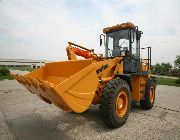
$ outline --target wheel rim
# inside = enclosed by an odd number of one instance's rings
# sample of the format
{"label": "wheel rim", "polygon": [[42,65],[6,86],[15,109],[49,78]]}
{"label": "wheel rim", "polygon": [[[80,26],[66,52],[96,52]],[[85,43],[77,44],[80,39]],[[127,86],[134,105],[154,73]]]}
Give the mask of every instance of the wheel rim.
{"label": "wheel rim", "polygon": [[123,117],[127,111],[128,103],[128,99],[127,95],[125,91],[121,91],[118,96],[116,102],[116,113],[119,117]]}
{"label": "wheel rim", "polygon": [[153,103],[155,95],[154,92],[154,88],[152,86],[150,89],[150,102]]}

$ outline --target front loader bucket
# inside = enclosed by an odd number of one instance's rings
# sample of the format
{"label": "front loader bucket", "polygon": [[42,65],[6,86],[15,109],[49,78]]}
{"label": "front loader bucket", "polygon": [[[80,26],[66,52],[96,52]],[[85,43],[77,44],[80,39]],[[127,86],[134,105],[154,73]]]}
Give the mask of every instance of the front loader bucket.
{"label": "front loader bucket", "polygon": [[37,95],[43,100],[49,103],[52,103],[65,111],[73,111],[78,113],[83,112],[88,109],[91,104],[97,88],[98,82],[98,78],[96,73],[95,68],[96,63],[92,60],[77,60],[75,61],[68,61],[60,62],[48,63],[43,67],[36,70],[28,74],[23,76],[19,75],[13,75],[13,76],[17,81],[23,85],[31,92]]}

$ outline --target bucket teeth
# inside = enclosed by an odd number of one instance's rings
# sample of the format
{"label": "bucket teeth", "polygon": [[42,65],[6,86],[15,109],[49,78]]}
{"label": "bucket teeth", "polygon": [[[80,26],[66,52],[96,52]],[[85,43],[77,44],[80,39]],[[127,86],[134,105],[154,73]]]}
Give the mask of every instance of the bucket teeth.
{"label": "bucket teeth", "polygon": [[52,103],[51,98],[52,95],[51,94],[56,92],[54,88],[54,85],[46,81],[44,81],[40,79],[35,78],[27,76],[24,76],[16,74],[12,74],[13,79],[14,78],[21,84],[28,89],[31,93],[35,94],[40,97],[40,98],[48,103]]}
{"label": "bucket teeth", "polygon": [[22,82],[19,77],[18,75],[15,79],[21,84],[22,84]]}
{"label": "bucket teeth", "polygon": [[45,92],[45,87],[43,86],[43,82],[39,79],[37,79],[39,87],[42,88],[40,89],[44,91],[42,92]]}
{"label": "bucket teeth", "polygon": [[30,83],[29,88],[30,86],[30,90],[31,90],[33,94],[35,94],[39,96],[40,94],[38,90],[38,84],[39,83],[35,82],[34,78],[28,77],[26,77],[26,81]]}
{"label": "bucket teeth", "polygon": [[30,79],[29,81],[28,77],[24,77],[24,79],[27,85],[30,86],[32,85]]}
{"label": "bucket teeth", "polygon": [[38,80],[40,83],[40,89],[43,91],[42,96],[46,97],[45,96],[50,99],[51,99],[51,98],[53,91],[54,91],[52,86],[50,84],[49,86],[49,82],[48,84],[45,80],[45,82],[39,79]]}
{"label": "bucket teeth", "polygon": [[38,80],[41,82],[40,87],[44,92],[48,89],[50,88],[49,85],[41,80]]}
{"label": "bucket teeth", "polygon": [[38,88],[38,84],[37,80],[33,78],[27,77],[29,81],[30,81],[32,86],[36,89]]}
{"label": "bucket teeth", "polygon": [[39,83],[37,79],[33,78],[31,79],[33,82],[33,86],[37,89],[39,87]]}
{"label": "bucket teeth", "polygon": [[23,86],[27,88],[31,93],[34,93],[31,87],[31,81],[26,77],[20,75],[18,78]]}
{"label": "bucket teeth", "polygon": [[26,82],[24,77],[20,75],[19,77],[19,81],[20,80],[22,84],[26,85]]}

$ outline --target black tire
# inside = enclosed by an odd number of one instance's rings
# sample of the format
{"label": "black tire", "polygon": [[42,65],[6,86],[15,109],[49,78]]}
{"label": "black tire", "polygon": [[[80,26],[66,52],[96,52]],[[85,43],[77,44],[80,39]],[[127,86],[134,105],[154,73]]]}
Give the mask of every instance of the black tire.
{"label": "black tire", "polygon": [[[122,126],[126,121],[129,115],[130,108],[131,102],[131,98],[129,86],[126,81],[123,80],[118,77],[108,82],[105,87],[102,93],[102,97],[100,107],[100,111],[102,119],[109,128],[116,128]],[[117,100],[119,97],[122,91],[127,98],[126,102],[127,100],[126,104],[125,102],[127,110],[123,113],[125,113],[121,118],[116,112],[117,104]],[[120,107],[123,108],[123,106]]]}
{"label": "black tire", "polygon": [[[140,105],[143,106],[141,107],[148,110],[152,108],[154,104],[155,99],[155,95],[156,84],[155,83],[153,79],[151,78],[147,80],[146,83],[145,88],[144,99],[140,101]],[[153,100],[152,97],[151,99],[151,92],[150,94],[151,90],[154,90],[152,91],[153,93],[152,94],[154,94],[153,96],[154,96]]]}

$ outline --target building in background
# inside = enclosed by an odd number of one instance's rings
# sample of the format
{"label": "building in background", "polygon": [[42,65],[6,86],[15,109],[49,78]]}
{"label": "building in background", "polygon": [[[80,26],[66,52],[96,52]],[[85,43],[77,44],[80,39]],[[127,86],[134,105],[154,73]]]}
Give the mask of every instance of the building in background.
{"label": "building in background", "polygon": [[45,63],[48,63],[48,61],[44,60],[38,60],[22,59],[1,59],[0,57],[0,67],[9,67],[14,68],[18,67],[19,69],[19,67],[26,68],[39,68],[45,65]]}

